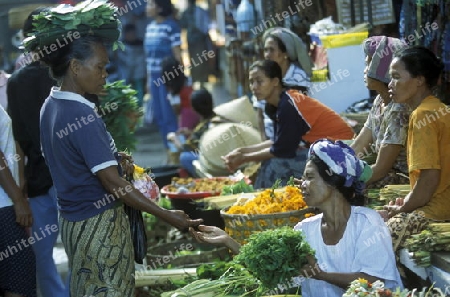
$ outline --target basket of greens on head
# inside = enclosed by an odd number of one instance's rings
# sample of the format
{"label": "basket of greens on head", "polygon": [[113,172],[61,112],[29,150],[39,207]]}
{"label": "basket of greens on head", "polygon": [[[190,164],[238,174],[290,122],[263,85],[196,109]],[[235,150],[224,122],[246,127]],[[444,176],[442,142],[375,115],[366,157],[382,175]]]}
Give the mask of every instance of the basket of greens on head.
{"label": "basket of greens on head", "polygon": [[24,45],[27,51],[39,51],[43,54],[49,54],[57,49],[62,48],[71,42],[83,36],[94,35],[102,38],[109,42],[114,42],[113,50],[123,46],[119,40],[121,29],[121,24],[117,14],[117,8],[106,0],[87,0],[74,6],[62,4],[54,8],[42,12],[34,17],[33,22],[33,33],[25,38]]}

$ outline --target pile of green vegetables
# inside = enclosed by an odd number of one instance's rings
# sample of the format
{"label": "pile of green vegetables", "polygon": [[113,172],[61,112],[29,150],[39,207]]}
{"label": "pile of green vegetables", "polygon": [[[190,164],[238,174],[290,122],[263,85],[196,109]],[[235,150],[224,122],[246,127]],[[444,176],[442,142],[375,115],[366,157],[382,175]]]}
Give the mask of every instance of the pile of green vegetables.
{"label": "pile of green vegetables", "polygon": [[170,292],[166,292],[161,295],[161,297],[185,297],[208,296],[244,296],[253,297],[257,296],[258,287],[260,283],[249,271],[242,266],[236,263],[230,262],[227,269],[219,278],[211,280],[211,279],[200,278],[177,290]]}
{"label": "pile of green vegetables", "polygon": [[418,266],[425,267],[431,266],[431,252],[450,251],[450,231],[446,231],[450,228],[450,223],[434,223],[429,225],[426,229],[417,234],[410,235],[412,236],[406,240],[406,245],[410,254],[410,256]]}
{"label": "pile of green vegetables", "polygon": [[286,284],[292,283],[292,278],[300,275],[301,268],[308,263],[307,256],[314,256],[314,252],[304,238],[303,234],[288,227],[284,227],[274,230],[266,230],[250,236],[248,243],[241,247],[240,253],[229,264],[220,264],[215,267],[201,266],[197,269],[197,273],[200,278],[208,278],[209,280],[202,279],[195,281],[184,287],[172,292],[164,293],[161,297],[175,297],[200,296],[201,294],[214,293],[210,296],[227,296],[231,295],[255,297],[264,295],[282,287],[286,288]]}
{"label": "pile of green vegetables", "polygon": [[286,226],[277,229],[260,232],[251,235],[247,244],[242,246],[240,252],[235,258],[236,261],[246,267],[254,276],[260,280],[263,287],[269,290],[275,288],[280,284],[284,284],[290,282],[291,278],[299,275],[302,267],[307,264],[309,255],[314,256],[315,253],[305,240],[302,233]]}
{"label": "pile of green vegetables", "polygon": [[118,39],[120,35],[121,25],[117,13],[117,7],[105,0],[86,0],[74,6],[64,5],[60,5],[47,11],[42,12],[34,17],[33,24],[33,36],[28,37],[24,40],[24,44],[27,50],[34,50],[37,46],[42,50],[45,46],[49,46],[55,44],[60,47],[64,46],[66,43],[85,35],[92,35],[94,34],[114,42],[114,50],[119,47],[124,48],[122,43]]}
{"label": "pile of green vegetables", "polygon": [[105,84],[106,96],[100,97],[100,105],[99,112],[103,119],[107,128],[114,140],[119,151],[133,151],[137,142],[134,132],[137,119],[142,116],[143,113],[138,104],[136,95],[137,91],[133,89],[122,80]]}
{"label": "pile of green vegetables", "polygon": [[221,196],[222,195],[230,195],[244,193],[250,193],[254,192],[254,190],[253,186],[246,183],[244,179],[243,179],[238,182],[232,185],[227,185],[222,188]]}

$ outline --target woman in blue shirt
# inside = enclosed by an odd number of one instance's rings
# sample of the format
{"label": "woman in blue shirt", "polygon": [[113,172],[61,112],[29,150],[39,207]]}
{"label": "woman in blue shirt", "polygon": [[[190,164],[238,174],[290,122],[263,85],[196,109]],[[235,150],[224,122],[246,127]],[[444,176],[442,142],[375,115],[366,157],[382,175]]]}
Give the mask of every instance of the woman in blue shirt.
{"label": "woman in blue shirt", "polygon": [[42,61],[50,67],[50,72],[60,86],[53,87],[41,110],[40,127],[42,151],[50,170],[58,196],[58,203],[60,210],[61,237],[68,257],[70,270],[70,296],[89,296],[99,294],[129,297],[134,296],[134,258],[129,221],[123,209],[123,203],[135,208],[152,214],[182,230],[200,222],[191,220],[183,211],[166,210],[151,201],[119,175],[119,165],[113,151],[113,142],[100,115],[96,112],[95,104],[86,99],[86,94],[98,94],[102,91],[107,77],[106,66],[109,61],[107,52],[103,39],[97,36],[84,35],[60,49],[42,57]]}

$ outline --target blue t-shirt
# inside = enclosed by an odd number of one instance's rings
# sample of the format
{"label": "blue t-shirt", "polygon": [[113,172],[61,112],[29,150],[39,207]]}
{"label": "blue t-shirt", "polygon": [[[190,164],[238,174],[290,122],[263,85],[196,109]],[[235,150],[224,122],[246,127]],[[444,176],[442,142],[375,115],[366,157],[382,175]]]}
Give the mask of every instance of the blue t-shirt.
{"label": "blue t-shirt", "polygon": [[180,32],[180,27],[176,21],[170,17],[158,24],[156,21],[152,21],[147,27],[144,44],[147,66],[147,74],[160,75],[162,70],[161,63],[164,58],[173,56],[172,48],[181,45]]}
{"label": "blue t-shirt", "polygon": [[120,202],[107,192],[96,175],[98,171],[108,167],[118,165],[111,147],[111,138],[102,119],[95,111],[95,105],[80,95],[69,92],[63,92],[54,87],[41,109],[40,128],[42,152],[48,165],[56,188],[60,212],[62,217],[70,221],[79,221],[87,219],[120,204]]}

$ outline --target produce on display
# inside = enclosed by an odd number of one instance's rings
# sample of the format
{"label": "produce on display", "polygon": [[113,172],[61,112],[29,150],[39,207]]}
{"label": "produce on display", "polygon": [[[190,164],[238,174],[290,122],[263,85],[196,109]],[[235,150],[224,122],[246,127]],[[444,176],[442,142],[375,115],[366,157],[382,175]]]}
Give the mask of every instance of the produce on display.
{"label": "produce on display", "polygon": [[252,185],[247,183],[244,179],[243,179],[238,182],[232,185],[227,185],[223,186],[222,190],[221,195],[230,195],[242,193],[249,193],[254,192],[254,189]]}
{"label": "produce on display", "polygon": [[236,261],[246,267],[256,278],[260,280],[263,287],[269,290],[277,287],[281,284],[289,283],[292,277],[299,276],[302,267],[308,263],[308,256],[314,257],[315,252],[306,241],[302,233],[289,227],[282,227],[277,229],[264,231],[251,235],[248,243],[242,246],[239,254],[235,258]]}
{"label": "produce on display", "polygon": [[406,195],[408,195],[411,190],[411,186],[409,184],[407,185],[386,185],[385,187],[381,188],[379,192],[381,201],[385,201],[384,202],[386,206],[390,201],[395,202],[396,199],[400,197],[406,197]]}
{"label": "produce on display", "polygon": [[368,207],[375,210],[383,210],[386,203],[385,201],[380,199],[380,190],[378,189],[368,189],[367,192],[367,199],[368,199],[367,203],[367,207]]}
{"label": "produce on display", "polygon": [[248,200],[244,205],[233,205],[225,212],[228,214],[245,214],[249,215],[254,214],[268,214],[300,210],[306,208],[307,206],[303,199],[300,189],[293,186],[286,186],[284,191],[275,191],[275,188],[267,189],[260,193],[255,198]]}
{"label": "produce on display", "polygon": [[279,229],[263,231],[256,236],[251,236],[248,244],[241,247],[241,252],[230,263],[219,263],[215,266],[204,265],[197,267],[197,273],[199,277],[209,278],[195,281],[184,287],[172,292],[163,293],[162,297],[201,296],[246,296],[253,297],[266,295],[271,292],[280,290],[280,286],[292,283],[292,277],[299,276],[302,266],[308,263],[307,256],[314,256],[314,252],[304,238],[300,231],[296,231],[288,227],[284,227]]}
{"label": "produce on display", "polygon": [[242,266],[236,263],[233,263],[219,278],[214,280],[204,279],[199,279],[181,288],[171,292],[166,292],[161,295],[161,297],[197,297],[242,296],[254,297],[262,295],[257,295],[257,291],[260,283],[255,277],[251,275],[249,271]]}
{"label": "produce on display", "polygon": [[418,234],[411,235],[411,237],[407,239],[406,244],[411,258],[413,259],[417,266],[426,267],[431,266],[431,252],[446,251],[450,251],[450,223],[432,223],[427,226],[427,228]]}
{"label": "produce on display", "polygon": [[242,244],[246,243],[249,236],[254,233],[269,229],[273,229],[284,226],[294,227],[297,223],[313,214],[313,210],[307,207],[299,188],[293,185],[293,179],[292,177],[285,187],[280,189],[281,183],[278,179],[271,188],[255,194],[255,197],[241,197],[235,204],[228,208],[221,210],[221,215],[225,223],[225,231],[238,242]]}
{"label": "produce on display", "polygon": [[371,283],[364,279],[360,278],[353,281],[347,290],[342,297],[445,297],[445,294],[438,288],[423,288],[420,292],[416,289],[410,290],[406,289],[400,290],[402,289],[398,288],[393,291],[389,289],[385,288],[385,285],[382,281],[378,280],[372,283]]}
{"label": "produce on display", "polygon": [[210,178],[202,178],[198,179],[190,178],[185,178],[173,177],[171,184],[163,187],[164,192],[171,194],[196,193],[205,193],[218,194],[222,191],[225,186],[230,186],[236,183],[237,181],[231,178],[224,177]]}

